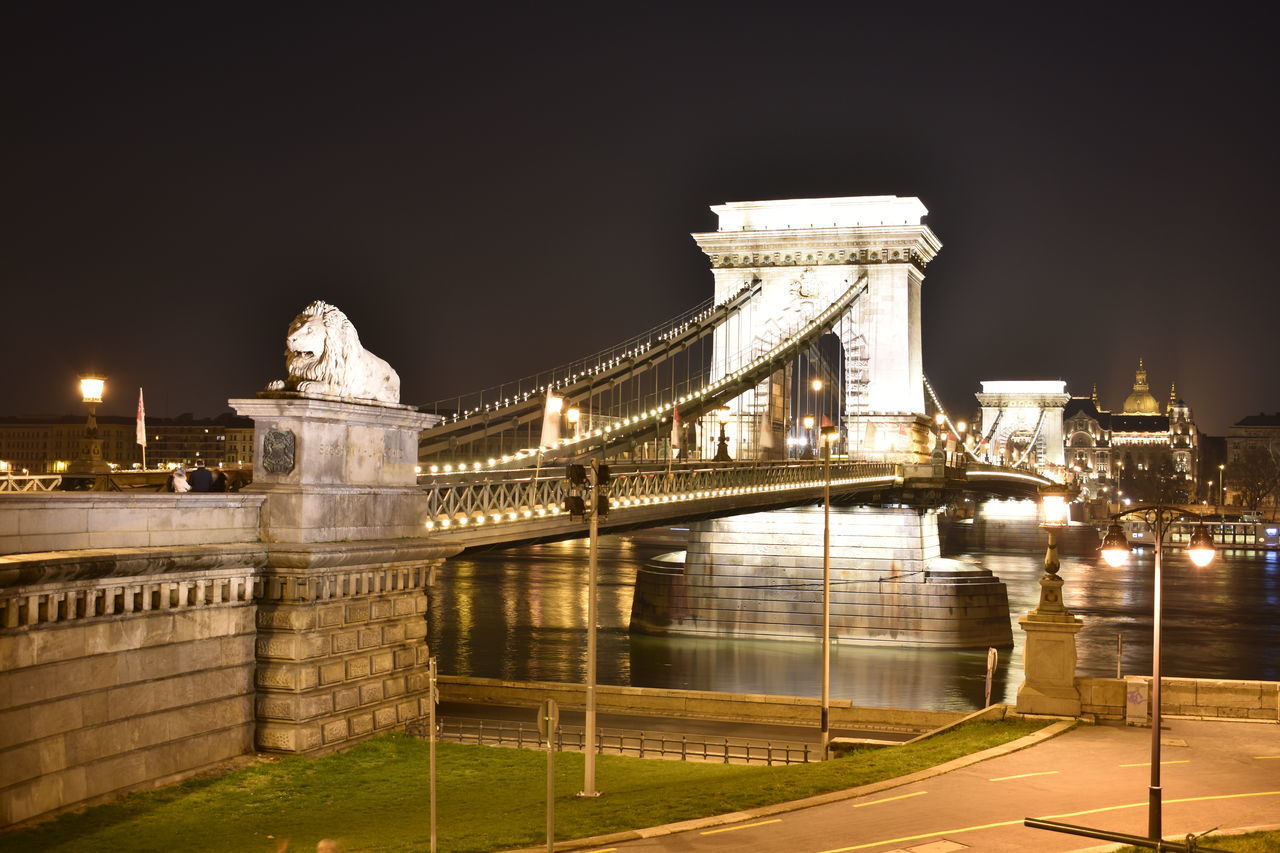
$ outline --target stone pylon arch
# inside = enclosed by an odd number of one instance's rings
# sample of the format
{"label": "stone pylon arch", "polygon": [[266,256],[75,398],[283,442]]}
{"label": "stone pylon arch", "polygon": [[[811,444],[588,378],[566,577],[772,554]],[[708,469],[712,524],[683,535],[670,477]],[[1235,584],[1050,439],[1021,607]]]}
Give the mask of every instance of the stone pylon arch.
{"label": "stone pylon arch", "polygon": [[981,435],[975,452],[981,456],[990,455],[993,461],[1015,462],[1017,457],[1011,458],[1015,451],[1020,454],[1028,442],[1034,442],[1033,452],[1040,466],[1064,466],[1063,411],[1070,398],[1065,389],[1065,382],[1057,380],[1043,381],[982,381],[983,391],[975,396],[981,405]]}
{"label": "stone pylon arch", "polygon": [[[720,219],[718,231],[692,235],[711,262],[718,304],[748,286],[759,290],[756,299],[716,331],[712,380],[738,369],[761,346],[819,312],[864,276],[869,289],[832,328],[843,348],[844,383],[841,427],[849,452],[872,458],[915,460],[926,454],[929,426],[924,414],[920,303],[924,271],[942,245],[923,219],[928,210],[914,197],[872,196],[864,197],[735,202],[711,207]],[[781,370],[731,405],[730,429],[740,456],[762,458],[781,455],[791,396],[785,370]]]}

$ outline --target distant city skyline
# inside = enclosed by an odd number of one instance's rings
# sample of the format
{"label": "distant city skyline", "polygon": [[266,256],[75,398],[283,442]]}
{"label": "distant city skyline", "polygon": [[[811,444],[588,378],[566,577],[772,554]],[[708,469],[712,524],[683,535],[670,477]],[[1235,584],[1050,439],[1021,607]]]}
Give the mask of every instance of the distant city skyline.
{"label": "distant city skyline", "polygon": [[1279,225],[1271,86],[1275,71],[1267,27],[1250,25],[1251,10],[1214,18],[1136,7],[1108,8],[1104,27],[1088,8],[786,8],[747,4],[617,13],[611,10],[363,9],[257,9],[252,17],[86,7],[72,15],[34,5],[15,10],[3,84],[11,119],[4,139],[6,251],[0,255],[6,314],[0,356],[11,369],[1,410],[14,415],[76,412],[76,373],[101,370],[110,380],[102,413],[131,414],[139,385],[158,414],[211,416],[283,375],[282,340],[289,320],[313,298],[336,303],[354,322],[365,345],[400,371],[404,401],[415,405],[490,386],[582,357],[673,318],[711,296],[712,275],[689,233],[715,229],[710,206],[729,201],[889,194],[920,197],[943,248],[926,273],[922,306],[924,370],[949,407],[968,411],[983,379],[1061,379],[1079,396],[1096,383],[1105,406],[1124,399],[1140,356],[1161,401],[1174,382],[1206,433],[1221,434],[1240,417],[1280,409],[1270,350],[1280,299],[1266,247]]}

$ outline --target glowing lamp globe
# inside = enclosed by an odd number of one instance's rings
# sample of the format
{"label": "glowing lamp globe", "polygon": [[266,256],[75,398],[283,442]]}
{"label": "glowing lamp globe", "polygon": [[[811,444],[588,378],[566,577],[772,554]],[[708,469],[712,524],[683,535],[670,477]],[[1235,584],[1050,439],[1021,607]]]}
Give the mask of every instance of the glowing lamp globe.
{"label": "glowing lamp globe", "polygon": [[1046,527],[1065,527],[1067,523],[1067,500],[1070,494],[1066,489],[1059,487],[1049,487],[1041,490],[1042,525]]}
{"label": "glowing lamp globe", "polygon": [[1111,524],[1102,544],[1101,551],[1103,558],[1110,567],[1118,568],[1126,562],[1130,552],[1130,547],[1120,524]]}
{"label": "glowing lamp globe", "polygon": [[80,390],[83,402],[88,403],[102,403],[106,378],[96,374],[84,374],[79,377]]}
{"label": "glowing lamp globe", "polygon": [[1188,544],[1187,553],[1194,565],[1201,568],[1208,566],[1214,559],[1216,552],[1212,539],[1207,529],[1200,524],[1192,535]]}

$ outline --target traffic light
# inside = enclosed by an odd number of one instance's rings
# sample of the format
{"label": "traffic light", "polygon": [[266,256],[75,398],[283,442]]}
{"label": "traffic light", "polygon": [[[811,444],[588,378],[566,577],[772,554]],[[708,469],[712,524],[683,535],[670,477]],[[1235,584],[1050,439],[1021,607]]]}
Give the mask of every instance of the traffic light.
{"label": "traffic light", "polygon": [[567,476],[571,484],[575,488],[584,488],[588,485],[585,466],[578,464],[570,464],[567,468]]}

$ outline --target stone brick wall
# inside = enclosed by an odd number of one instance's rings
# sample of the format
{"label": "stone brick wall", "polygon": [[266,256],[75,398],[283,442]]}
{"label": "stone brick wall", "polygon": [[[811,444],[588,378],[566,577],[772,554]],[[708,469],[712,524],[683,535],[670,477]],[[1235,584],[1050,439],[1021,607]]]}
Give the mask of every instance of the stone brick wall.
{"label": "stone brick wall", "polygon": [[[165,784],[252,750],[256,568],[263,556],[260,547],[220,547],[216,549],[136,549],[115,556],[100,554],[77,561],[69,554],[49,568],[46,583],[0,587],[0,823],[7,825],[69,806],[94,802],[129,790]],[[21,574],[20,561],[10,558],[0,570],[9,581]]]}
{"label": "stone brick wall", "polygon": [[427,588],[433,569],[443,558],[428,558],[436,549],[426,546],[347,544],[335,545],[299,545],[285,553],[274,553],[268,561],[287,564],[267,567],[264,596],[257,614],[257,749],[316,755],[334,750],[375,733],[399,727],[426,714],[428,648],[426,642]]}

